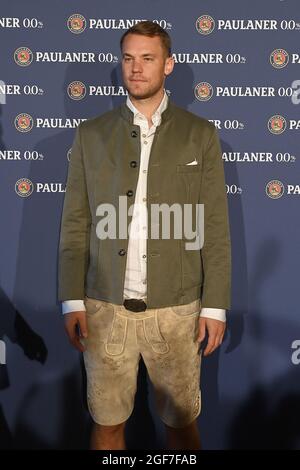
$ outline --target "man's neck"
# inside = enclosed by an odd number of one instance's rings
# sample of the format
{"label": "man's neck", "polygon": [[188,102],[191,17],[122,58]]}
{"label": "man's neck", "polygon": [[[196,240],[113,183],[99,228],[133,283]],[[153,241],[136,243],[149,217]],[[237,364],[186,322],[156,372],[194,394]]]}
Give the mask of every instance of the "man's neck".
{"label": "man's neck", "polygon": [[144,99],[136,99],[129,95],[129,97],[132,103],[138,111],[146,117],[150,125],[152,116],[156,110],[159,106],[164,96],[164,89],[161,89],[157,94],[152,97]]}

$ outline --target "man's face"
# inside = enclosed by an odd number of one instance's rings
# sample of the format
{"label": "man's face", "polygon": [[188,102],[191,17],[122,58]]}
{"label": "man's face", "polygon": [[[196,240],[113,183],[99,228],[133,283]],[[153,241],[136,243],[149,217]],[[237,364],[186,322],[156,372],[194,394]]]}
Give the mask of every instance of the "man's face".
{"label": "man's face", "polygon": [[145,99],[154,96],[164,85],[165,76],[170,74],[173,70],[174,62],[172,58],[167,59],[159,37],[150,37],[133,34],[128,34],[125,38],[123,43],[122,58],[122,69],[124,85],[131,96],[136,99]]}

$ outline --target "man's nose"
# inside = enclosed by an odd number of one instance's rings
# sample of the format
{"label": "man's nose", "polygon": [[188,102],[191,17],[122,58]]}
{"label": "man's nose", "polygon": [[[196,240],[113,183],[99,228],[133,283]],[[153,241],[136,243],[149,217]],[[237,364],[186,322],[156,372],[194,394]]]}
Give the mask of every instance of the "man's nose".
{"label": "man's nose", "polygon": [[132,63],[132,71],[135,72],[140,72],[142,70],[142,66],[141,62],[137,60],[133,60]]}

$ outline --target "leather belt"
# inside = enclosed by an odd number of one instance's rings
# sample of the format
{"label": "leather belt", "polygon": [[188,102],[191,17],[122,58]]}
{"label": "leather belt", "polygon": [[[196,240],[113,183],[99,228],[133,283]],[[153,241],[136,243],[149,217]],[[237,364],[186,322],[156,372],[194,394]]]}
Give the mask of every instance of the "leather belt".
{"label": "leather belt", "polygon": [[145,311],[147,308],[147,304],[141,299],[125,299],[123,303],[126,309],[134,312],[138,312]]}

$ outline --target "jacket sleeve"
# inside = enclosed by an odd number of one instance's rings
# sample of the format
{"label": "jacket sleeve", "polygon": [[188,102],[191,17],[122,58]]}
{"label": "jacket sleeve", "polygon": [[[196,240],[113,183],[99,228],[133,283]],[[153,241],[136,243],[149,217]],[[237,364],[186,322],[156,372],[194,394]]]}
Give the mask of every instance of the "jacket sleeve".
{"label": "jacket sleeve", "polygon": [[84,299],[85,293],[85,279],[89,257],[89,248],[91,217],[85,173],[81,140],[81,124],[76,131],[69,164],[65,196],[61,221],[59,247],[58,272],[58,300],[62,301],[72,299]]}
{"label": "jacket sleeve", "polygon": [[230,309],[231,291],[231,247],[228,214],[228,207],[221,147],[216,128],[214,127],[209,139],[208,144],[203,156],[203,166],[202,179],[200,191],[200,203],[204,204],[204,242],[201,251],[201,256],[204,276],[202,294],[202,307],[226,309]]}

